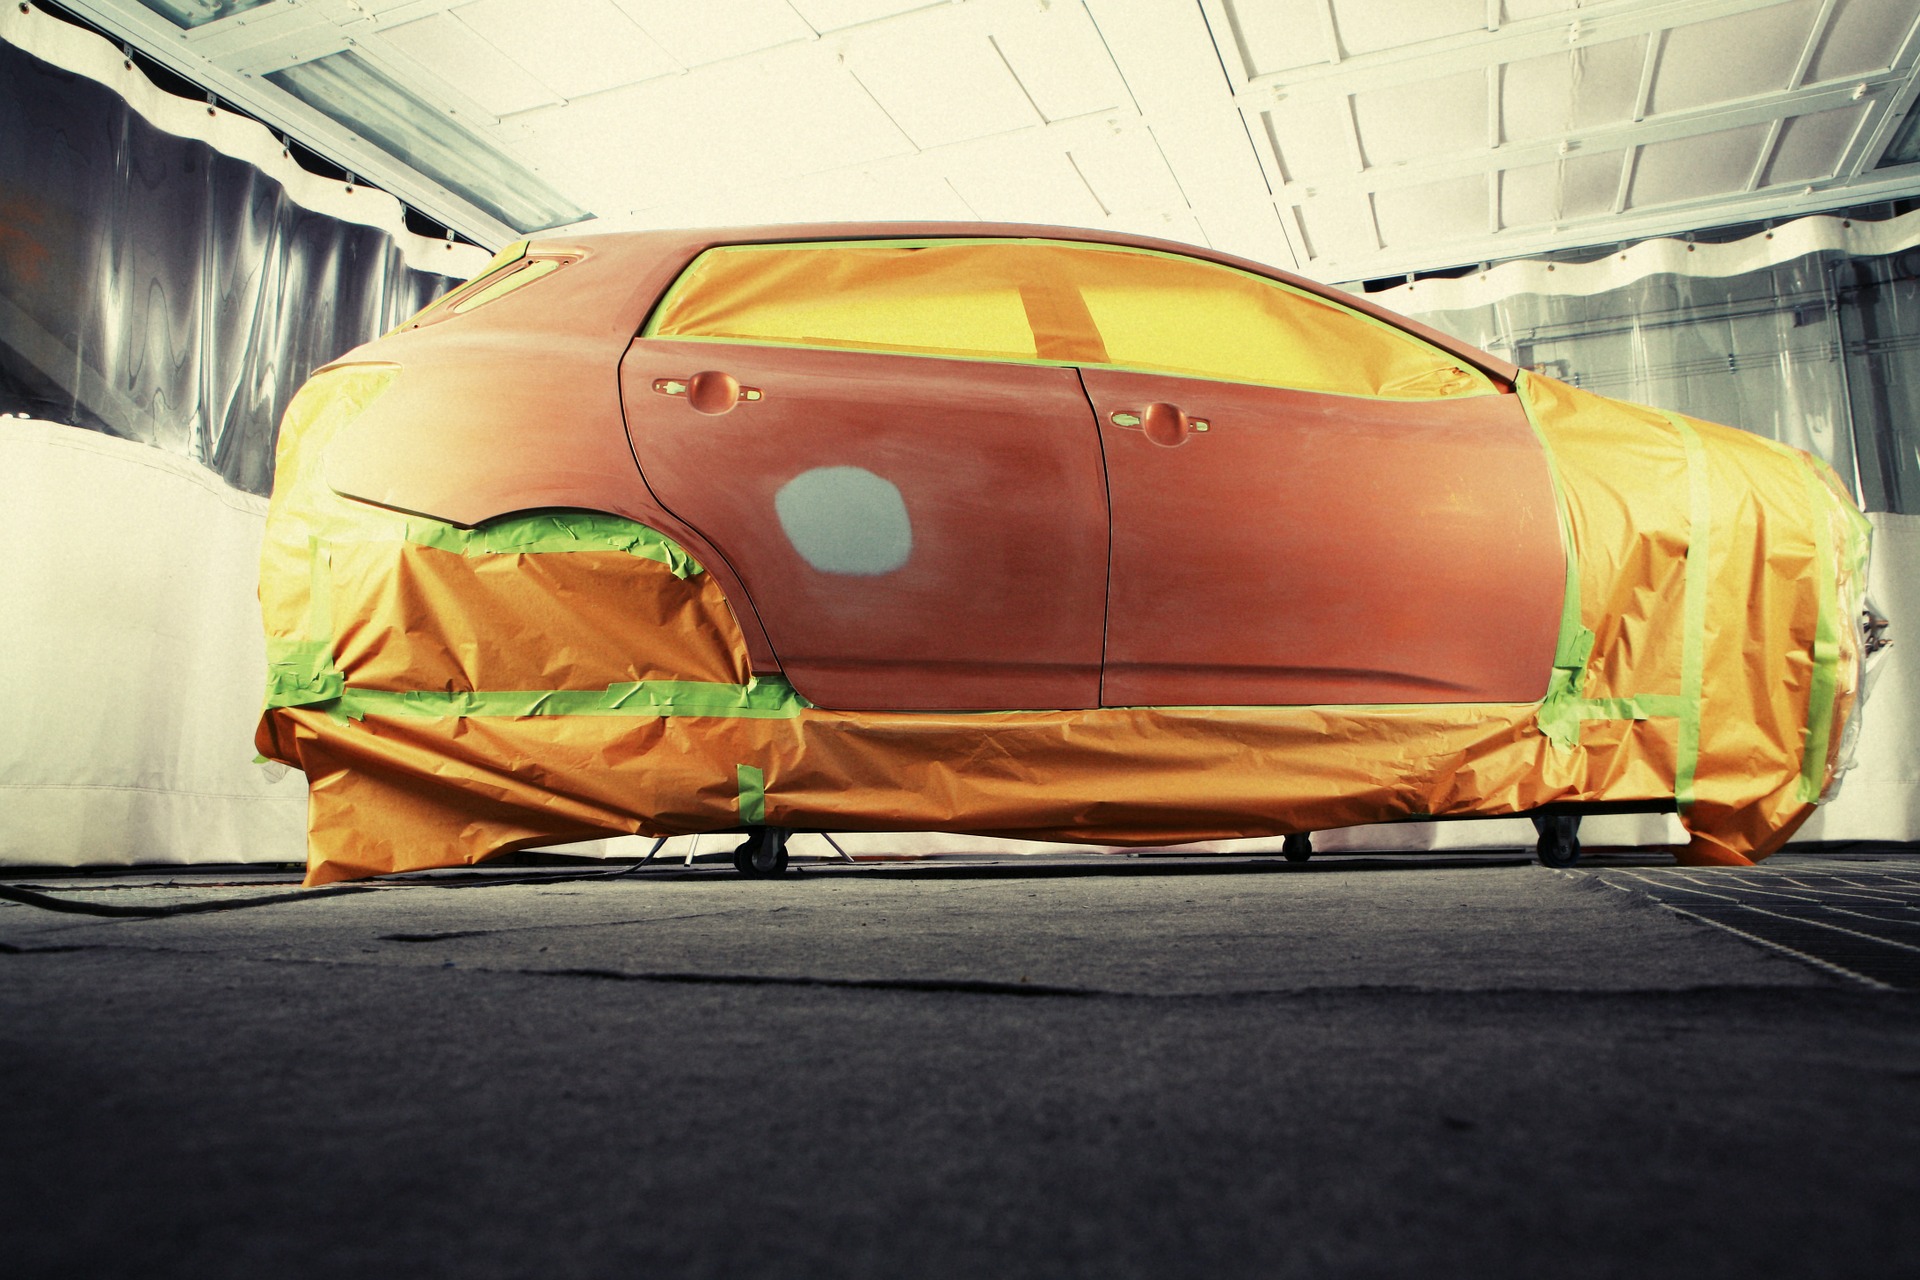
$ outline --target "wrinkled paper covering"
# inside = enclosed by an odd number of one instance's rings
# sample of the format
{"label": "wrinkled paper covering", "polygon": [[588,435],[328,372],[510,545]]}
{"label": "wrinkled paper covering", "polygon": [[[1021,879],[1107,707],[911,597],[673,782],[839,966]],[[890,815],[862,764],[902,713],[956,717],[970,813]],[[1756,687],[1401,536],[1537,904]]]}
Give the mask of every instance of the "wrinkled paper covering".
{"label": "wrinkled paper covering", "polygon": [[294,400],[283,423],[260,580],[271,667],[259,751],[305,771],[310,783],[308,883],[474,863],[516,848],[615,834],[684,835],[756,823],[831,831],[941,831],[1130,846],[1283,834],[1425,816],[1509,814],[1556,802],[1678,801],[1691,862],[1744,864],[1774,851],[1805,818],[1829,784],[1857,689],[1868,527],[1824,466],[1802,453],[1731,429],[1613,401],[1529,374],[1519,389],[1554,465],[1570,551],[1569,594],[1549,694],[1540,704],[1159,708],[973,713],[839,712],[812,707],[783,681],[753,677],[739,628],[714,581],[666,536],[610,515],[562,512],[511,518],[470,530],[347,499],[328,489],[317,466],[330,436],[404,373],[391,366],[349,365],[318,375]]}

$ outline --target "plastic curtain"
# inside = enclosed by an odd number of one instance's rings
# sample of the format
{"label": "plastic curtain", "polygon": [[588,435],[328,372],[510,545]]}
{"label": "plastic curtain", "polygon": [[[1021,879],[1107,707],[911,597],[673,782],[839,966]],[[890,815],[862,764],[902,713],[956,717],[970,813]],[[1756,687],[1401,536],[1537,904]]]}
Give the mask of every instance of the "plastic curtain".
{"label": "plastic curtain", "polygon": [[409,315],[453,283],[447,277],[409,269],[387,232],[309,211],[253,165],[152,126],[110,88],[0,41],[0,342],[0,411],[66,422],[149,444],[209,466],[235,487],[263,495],[271,486],[274,432],[293,394],[312,369]]}
{"label": "plastic curtain", "polygon": [[1920,249],[1871,258],[1824,250],[1728,275],[1663,270],[1596,292],[1521,291],[1478,306],[1422,308],[1419,289],[1402,298],[1393,290],[1379,298],[1428,324],[1585,390],[1731,424],[1827,459],[1866,510],[1920,514],[1920,372],[1911,355],[1920,345]]}

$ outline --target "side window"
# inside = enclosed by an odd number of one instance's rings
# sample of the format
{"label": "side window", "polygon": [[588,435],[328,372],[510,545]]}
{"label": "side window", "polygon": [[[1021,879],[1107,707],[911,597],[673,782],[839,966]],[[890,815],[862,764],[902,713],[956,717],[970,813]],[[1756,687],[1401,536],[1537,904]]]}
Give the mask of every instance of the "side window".
{"label": "side window", "polygon": [[1108,365],[1125,368],[1339,394],[1394,398],[1432,398],[1486,393],[1495,389],[1485,375],[1410,334],[1281,283],[1222,266],[1154,252],[1081,246],[1068,256],[1068,270],[1104,346]]}
{"label": "side window", "polygon": [[924,245],[871,244],[863,245],[733,246],[707,250],[675,283],[646,330],[648,336],[703,338],[1029,361],[1042,358],[1017,279],[993,244],[935,242]]}
{"label": "side window", "polygon": [[927,241],[718,247],[701,254],[673,285],[645,331],[647,335],[1125,368],[1350,395],[1421,399],[1494,391],[1488,378],[1412,335],[1285,284],[1225,267],[1153,251],[1044,240]]}

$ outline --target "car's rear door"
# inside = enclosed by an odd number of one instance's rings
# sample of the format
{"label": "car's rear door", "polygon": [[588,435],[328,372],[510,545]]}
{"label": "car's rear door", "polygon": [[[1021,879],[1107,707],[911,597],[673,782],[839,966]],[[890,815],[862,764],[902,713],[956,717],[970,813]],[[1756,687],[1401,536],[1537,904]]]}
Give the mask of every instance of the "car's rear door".
{"label": "car's rear door", "polygon": [[790,682],[815,704],[842,709],[963,709],[1069,708],[1098,706],[1106,585],[1108,518],[1099,436],[1075,368],[1045,357],[1016,278],[993,270],[967,244],[732,246],[709,250],[685,272],[626,354],[620,373],[629,433],[645,480],[661,504],[709,538],[738,575]]}
{"label": "car's rear door", "polygon": [[1107,705],[1358,704],[1531,701],[1545,694],[1561,615],[1565,562],[1549,465],[1516,397],[1417,337],[1273,280],[1170,255],[1088,249],[1072,270],[1105,352],[1082,373],[1102,431],[1113,523],[1103,703]]}

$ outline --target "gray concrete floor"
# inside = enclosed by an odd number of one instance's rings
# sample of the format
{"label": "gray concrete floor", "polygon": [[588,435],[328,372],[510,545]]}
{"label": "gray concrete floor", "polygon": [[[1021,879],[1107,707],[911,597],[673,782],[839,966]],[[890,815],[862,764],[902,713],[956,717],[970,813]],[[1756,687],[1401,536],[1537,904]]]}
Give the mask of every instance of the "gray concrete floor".
{"label": "gray concrete floor", "polygon": [[[431,878],[362,894],[152,920],[86,918],[0,901],[0,1266],[11,1276],[1795,1276],[1920,1275],[1920,1004],[1783,956],[1603,881],[1495,857],[1269,860],[1075,859],[951,866],[812,867],[773,883],[712,869],[651,868],[623,879],[525,882],[530,874]],[[65,898],[122,905],[249,899],[274,890],[264,876],[32,879]]]}

